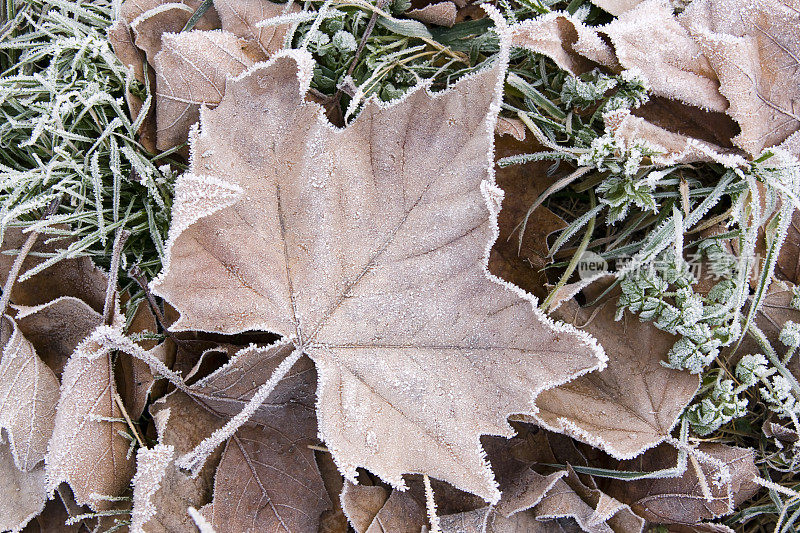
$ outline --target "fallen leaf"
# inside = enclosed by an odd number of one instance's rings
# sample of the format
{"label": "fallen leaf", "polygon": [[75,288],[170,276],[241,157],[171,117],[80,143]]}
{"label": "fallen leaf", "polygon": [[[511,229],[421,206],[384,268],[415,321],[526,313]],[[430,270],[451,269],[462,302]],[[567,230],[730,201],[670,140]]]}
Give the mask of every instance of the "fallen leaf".
{"label": "fallen leaf", "polygon": [[296,3],[277,3],[266,0],[216,0],[214,4],[221,19],[221,26],[223,30],[230,32],[247,41],[250,45],[251,54],[255,60],[265,60],[284,47],[284,41],[290,29],[290,24],[271,25],[262,27],[257,26],[259,22],[278,16],[301,11],[300,5]]}
{"label": "fallen leaf", "polygon": [[371,486],[357,485],[347,481],[342,494],[342,500],[343,508],[356,533],[381,533],[385,532],[400,533],[418,533],[427,522],[424,500],[420,501],[412,496],[411,491],[402,491],[394,490],[390,492],[379,486]]}
{"label": "fallen leaf", "polygon": [[[548,294],[544,287],[549,281],[544,269],[551,261],[547,239],[551,234],[566,227],[564,220],[544,206],[539,206],[531,213],[522,235],[523,239],[520,246],[518,226],[525,222],[527,212],[541,194],[561,176],[548,177],[547,171],[553,162],[545,161],[535,161],[496,169],[495,179],[497,184],[505,193],[503,205],[498,217],[499,234],[490,254],[489,269],[493,274],[541,298]],[[523,143],[509,137],[496,138],[496,159],[540,151],[542,147],[532,139]]]}
{"label": "fallen leaf", "polygon": [[[631,506],[636,512],[651,522],[691,524],[729,514],[737,506],[755,494],[761,488],[751,480],[759,474],[754,462],[753,450],[712,443],[702,443],[697,450],[710,460],[698,459],[711,499],[706,500],[701,482],[691,462],[681,477],[645,479],[633,481],[615,480],[611,479],[602,484],[602,490]],[[669,445],[663,445],[646,452],[636,459],[619,463],[612,469],[651,472],[675,467],[678,451]]]}
{"label": "fallen leaf", "polygon": [[[56,268],[50,267],[26,279],[18,279],[13,287],[11,301],[15,305],[34,306],[44,304],[63,296],[71,296],[82,300],[98,312],[102,312],[105,298],[106,287],[108,282],[106,273],[95,265],[89,256],[60,260]],[[69,247],[75,240],[68,238],[54,238],[43,234],[37,241],[23,262],[21,273],[21,278],[33,269],[45,262],[47,258]],[[16,227],[7,227],[2,239],[3,253],[0,253],[0,278],[5,279],[16,257],[16,253],[24,243],[29,234]]]}
{"label": "fallen leaf", "polygon": [[507,135],[512,137],[518,141],[524,141],[526,137],[526,128],[523,122],[518,119],[503,117],[498,117],[496,126],[495,127],[495,134],[498,136],[502,136]]}
{"label": "fallen leaf", "polygon": [[541,424],[548,429],[564,433],[597,447],[618,458],[632,458],[668,438],[681,413],[693,397],[699,385],[699,378],[686,372],[666,368],[661,364],[676,338],[627,313],[620,322],[615,320],[616,306],[608,301],[600,304],[600,309],[580,309],[573,300],[564,303],[554,314],[559,318],[571,321],[596,337],[609,356],[608,366],[604,371],[587,375],[543,393],[536,402],[540,410],[537,416]]}
{"label": "fallen leaf", "polygon": [[[87,504],[94,510],[108,508],[112,503],[107,499],[121,495],[127,488],[134,471],[134,463],[128,455],[130,441],[119,434],[127,432],[127,425],[122,421],[122,413],[115,400],[116,389],[111,358],[112,350],[98,343],[90,336],[79,345],[64,369],[60,396],[56,410],[55,425],[46,456],[46,463],[48,478],[48,489],[52,491],[62,482],[67,482],[73,490],[76,500],[80,505]],[[100,326],[96,331],[100,333],[110,326]]]}
{"label": "fallen leaf", "polygon": [[[741,27],[731,29],[742,29],[742,36],[714,32],[702,19],[690,20],[689,28],[720,80],[720,91],[730,103],[727,113],[740,124],[741,134],[734,138],[735,144],[755,157],[765,148],[780,145],[798,131],[800,124],[797,108],[800,95],[800,71],[797,67],[797,58],[800,53],[800,5],[795,1],[768,0],[757,3],[749,3],[739,11]],[[799,155],[796,137],[792,137],[788,147],[795,156]],[[726,7],[726,2],[710,4],[710,10],[715,13]]]}
{"label": "fallen leaf", "polygon": [[[157,9],[166,4],[180,3],[187,6],[193,13],[197,10],[203,2],[203,0],[178,0],[178,2],[173,2],[169,0],[124,0],[120,7],[120,18],[131,23],[136,19],[148,11],[153,9]],[[217,29],[220,23],[215,7],[210,5],[203,18],[208,18],[210,23]]]}
{"label": "fallen leaf", "polygon": [[[290,531],[317,531],[321,513],[331,506],[309,444],[316,442],[316,421],[313,408],[316,377],[311,360],[305,359],[281,381],[268,402],[264,403],[256,414],[227,441],[213,477],[213,500],[199,510],[218,532],[269,531],[285,528]],[[177,410],[166,423],[165,429],[169,431],[174,415],[194,419],[194,413],[201,412],[214,419],[210,427],[221,427],[228,418],[236,415],[262,382],[268,378],[281,360],[292,351],[291,345],[280,343],[266,348],[250,347],[242,350],[225,366],[193,385],[188,392],[176,391],[167,397],[159,409]],[[187,506],[172,511],[179,516],[186,513]],[[158,508],[158,500],[150,498],[152,503]],[[148,512],[152,519],[159,513]]]}
{"label": "fallen leaf", "polygon": [[190,127],[197,121],[201,105],[214,106],[221,101],[225,91],[227,77],[239,75],[254,63],[242,50],[243,42],[233,34],[221,31],[198,31],[162,36],[161,51],[155,56],[156,89],[157,148],[165,150],[186,142]]}
{"label": "fallen leaf", "polygon": [[[149,533],[162,533],[180,531],[191,531],[194,526],[193,519],[186,513],[189,506],[198,508],[211,501],[213,493],[214,473],[221,455],[221,450],[217,450],[211,456],[198,476],[192,478],[179,471],[173,461],[165,466],[163,475],[158,482],[159,488],[148,494],[148,499],[142,498],[133,502],[132,516],[138,516],[143,530]],[[194,399],[184,394],[174,394],[157,401],[149,407],[158,435],[159,446],[173,446],[175,456],[189,451],[200,443],[207,432],[221,426],[219,418],[209,411],[199,408]]]}
{"label": "fallen leaf", "polygon": [[83,301],[70,296],[57,298],[45,304],[31,307],[23,306],[16,306],[17,313],[15,319],[24,336],[33,344],[39,356],[55,374],[60,379],[68,360],[77,347],[102,321],[102,316]]}
{"label": "fallen leaf", "polygon": [[52,434],[54,422],[54,409],[59,396],[59,382],[53,372],[38,356],[33,346],[23,335],[14,320],[7,316],[3,320],[3,330],[8,329],[10,333],[7,339],[4,332],[2,358],[0,362],[0,430],[5,429],[8,436],[8,445],[17,468],[24,472],[29,472],[37,468],[43,460],[47,449],[47,444]]}
{"label": "fallen leaf", "polygon": [[[487,276],[485,252],[495,237],[494,223],[501,193],[492,183],[491,162],[494,123],[501,94],[507,45],[492,66],[434,97],[423,88],[411,91],[401,102],[387,108],[369,99],[356,122],[342,130],[333,130],[318,105],[303,100],[313,70],[308,54],[290,51],[230,82],[220,106],[201,113],[200,134],[193,139],[192,171],[179,179],[165,269],[152,288],[180,311],[182,317],[172,328],[225,332],[264,330],[283,335],[314,361],[320,376],[317,408],[320,432],[344,476],[354,481],[356,468],[362,465],[399,488],[406,472],[423,472],[492,501],[500,497],[477,441],[481,434],[512,435],[506,419],[510,413],[530,412],[532,399],[542,390],[602,366],[602,353],[588,336],[550,322],[534,309],[532,296]],[[399,434],[415,437],[398,442]]]}
{"label": "fallen leaf", "polygon": [[3,442],[3,431],[0,430],[0,483],[0,531],[19,531],[32,519],[44,509],[47,498],[46,476],[43,464],[27,472],[20,471],[15,464],[15,460],[8,442]]}
{"label": "fallen leaf", "polygon": [[457,8],[456,4],[448,0],[443,2],[431,3],[420,9],[411,9],[404,14],[410,18],[418,20],[426,24],[448,27],[452,27],[456,23]]}
{"label": "fallen leaf", "polygon": [[[145,53],[149,65],[155,65],[155,57],[162,48],[162,39],[165,34],[173,34],[180,33],[196,10],[183,3],[163,3],[158,6],[148,10],[130,21],[130,27],[133,34],[136,47]],[[195,23],[194,30],[211,30],[219,28],[219,21],[214,12],[207,12]]]}
{"label": "fallen leaf", "polygon": [[576,76],[583,73],[588,72],[601,65],[608,67],[618,67],[618,63],[612,47],[602,39],[596,30],[585,25],[578,20],[564,13],[552,12],[511,26],[511,41],[513,46],[521,47],[546,56],[553,60],[558,67]]}
{"label": "fallen leaf", "polygon": [[650,88],[655,95],[677,100],[705,109],[723,112],[728,108],[728,100],[720,93],[719,82],[714,69],[690,34],[674,17],[672,8],[666,0],[645,0],[632,9],[625,12],[599,31],[607,35],[613,44],[616,57],[622,68],[639,70],[648,81]]}

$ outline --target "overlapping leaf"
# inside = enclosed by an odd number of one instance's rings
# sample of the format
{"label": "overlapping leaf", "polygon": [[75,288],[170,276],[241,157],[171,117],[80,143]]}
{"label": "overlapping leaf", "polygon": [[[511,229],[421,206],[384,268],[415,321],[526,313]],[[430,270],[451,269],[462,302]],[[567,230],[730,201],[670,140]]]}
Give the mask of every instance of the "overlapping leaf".
{"label": "overlapping leaf", "polygon": [[[494,65],[437,97],[420,88],[389,109],[370,101],[354,124],[343,130],[332,129],[317,105],[302,100],[312,68],[305,57],[296,53],[258,67],[230,84],[219,108],[201,113],[201,132],[193,142],[192,172],[180,178],[168,249],[169,263],[153,287],[182,313],[175,328],[220,331],[268,330],[282,334],[313,359],[320,375],[318,412],[320,431],[341,470],[353,480],[356,466],[364,466],[399,487],[405,472],[424,472],[494,501],[498,495],[477,441],[480,434],[512,434],[505,417],[516,412],[531,412],[531,399],[544,389],[600,366],[602,354],[589,338],[563,326],[554,326],[532,308],[530,297],[487,276],[485,250],[494,237],[494,221],[501,192],[492,184],[490,167],[494,122],[505,66],[502,53]],[[416,436],[399,442],[397,434]]]}

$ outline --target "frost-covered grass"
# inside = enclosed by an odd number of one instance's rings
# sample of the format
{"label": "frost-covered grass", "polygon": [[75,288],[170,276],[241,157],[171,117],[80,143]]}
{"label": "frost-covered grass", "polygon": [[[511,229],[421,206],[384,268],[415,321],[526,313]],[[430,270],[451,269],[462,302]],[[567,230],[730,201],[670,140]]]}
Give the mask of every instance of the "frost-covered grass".
{"label": "frost-covered grass", "polygon": [[[164,156],[152,157],[136,142],[137,125],[130,120],[123,96],[132,82],[105,38],[105,30],[112,20],[112,1],[10,0],[4,2],[0,47],[0,239],[7,225],[35,228],[51,240],[68,234],[75,239],[63,253],[38,266],[40,270],[65,257],[87,254],[107,266],[115,232],[122,227],[131,232],[123,254],[124,268],[136,264],[150,276],[160,270],[163,241],[168,227],[172,174],[168,167],[158,168],[166,162]],[[55,199],[61,200],[56,215],[41,222],[42,210]],[[69,224],[69,232],[59,225]]]}

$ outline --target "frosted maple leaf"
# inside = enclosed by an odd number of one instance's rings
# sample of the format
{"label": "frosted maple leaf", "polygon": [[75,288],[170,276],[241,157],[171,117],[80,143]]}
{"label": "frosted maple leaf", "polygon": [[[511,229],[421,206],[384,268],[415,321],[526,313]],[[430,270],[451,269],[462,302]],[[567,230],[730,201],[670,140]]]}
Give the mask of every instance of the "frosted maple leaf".
{"label": "frosted maple leaf", "polygon": [[542,391],[604,366],[605,354],[591,337],[567,325],[554,323],[537,310],[535,297],[490,275],[486,268],[488,251],[495,239],[502,192],[493,182],[493,134],[509,56],[506,36],[500,53],[488,67],[436,95],[422,85],[397,102],[386,105],[370,99],[353,124],[341,130],[331,126],[318,104],[304,101],[314,67],[308,53],[288,50],[228,81],[224,98],[214,110],[202,109],[199,130],[193,134],[190,171],[178,180],[165,270],[153,283],[153,289],[182,313],[174,329],[233,333],[256,329],[278,333],[296,346],[242,412],[177,463],[196,472],[209,452],[246,421],[282,376],[305,352],[314,362],[319,373],[317,412],[320,433],[342,474],[354,481],[357,467],[365,467],[396,487],[404,487],[403,473],[424,473],[495,502],[500,494],[478,439],[482,434],[513,436],[507,417],[515,413],[535,414],[534,399]]}

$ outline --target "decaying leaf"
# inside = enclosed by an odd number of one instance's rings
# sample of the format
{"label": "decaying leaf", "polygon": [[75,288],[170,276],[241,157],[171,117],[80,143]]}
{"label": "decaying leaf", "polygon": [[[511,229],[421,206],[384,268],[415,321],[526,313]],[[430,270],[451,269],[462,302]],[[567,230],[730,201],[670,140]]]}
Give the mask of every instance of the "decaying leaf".
{"label": "decaying leaf", "polygon": [[[48,478],[48,489],[52,491],[62,482],[68,482],[79,504],[87,504],[95,510],[109,507],[108,497],[117,497],[127,488],[134,470],[134,462],[129,455],[130,441],[122,436],[126,430],[121,411],[115,399],[116,389],[111,359],[111,349],[97,342],[90,336],[79,345],[64,369],[52,438],[48,447],[46,462]],[[96,331],[101,332],[110,326],[100,326]]]}
{"label": "decaying leaf", "polygon": [[25,472],[33,471],[43,461],[47,448],[47,444],[52,434],[54,422],[54,409],[59,397],[59,382],[52,370],[40,359],[31,343],[25,338],[14,320],[7,316],[3,320],[3,329],[8,329],[10,333],[7,338],[4,333],[2,355],[0,362],[0,430],[6,429],[9,447],[16,467]]}
{"label": "decaying leaf", "polygon": [[411,491],[387,490],[379,486],[357,485],[347,481],[341,496],[343,508],[356,533],[381,533],[385,532],[410,533],[418,533],[427,522],[426,511],[424,501],[420,501],[412,495]]}
{"label": "decaying leaf", "polygon": [[[681,477],[631,481],[611,480],[602,487],[605,492],[629,504],[639,514],[652,522],[692,524],[731,513],[735,507],[755,494],[759,487],[751,480],[759,474],[753,461],[754,455],[752,450],[705,442],[698,447],[700,454],[697,461],[703,473],[702,481],[691,462]],[[674,467],[677,461],[677,451],[666,444],[646,452],[638,458],[620,463],[615,469],[651,472]],[[708,500],[703,484],[708,492]]]}
{"label": "decaying leaf", "polygon": [[[304,359],[281,381],[268,402],[226,443],[214,475],[212,501],[193,501],[176,509],[181,502],[171,502],[168,511],[184,517],[189,504],[197,507],[208,502],[199,510],[217,532],[266,531],[285,529],[291,531],[317,531],[321,513],[331,506],[314,459],[314,452],[308,446],[316,441],[316,420],[313,407],[316,378],[311,360]],[[159,410],[170,409],[170,418],[164,427],[168,432],[176,415],[194,420],[196,413],[203,413],[212,420],[210,427],[219,427],[236,414],[280,362],[293,349],[290,344],[283,343],[265,348],[250,347],[239,351],[228,364],[195,384],[186,392],[176,391],[165,399]],[[153,491],[149,506],[136,508],[136,512],[146,508],[148,519],[157,518],[161,504],[174,496],[166,492],[159,501],[158,494],[168,486],[161,480],[161,489]],[[207,426],[190,432],[197,436],[208,430]],[[172,476],[184,476],[173,469]],[[160,531],[157,527],[153,529],[145,527],[145,531]],[[192,436],[194,446],[200,441]]]}
{"label": "decaying leaf", "polygon": [[42,305],[30,307],[18,305],[15,319],[22,333],[34,346],[38,355],[60,379],[69,358],[77,347],[102,321],[102,316],[83,301],[70,296],[64,296]]}
{"label": "decaying leaf", "polygon": [[[155,66],[155,57],[161,51],[163,37],[167,34],[180,33],[196,10],[183,3],[164,3],[143,13],[129,23],[134,36],[134,43],[138,49],[144,52],[149,64]],[[196,22],[195,30],[210,30],[218,28],[216,17],[211,17],[208,12]]]}
{"label": "decaying leaf", "polygon": [[406,16],[420,21],[429,24],[448,27],[452,27],[456,23],[457,8],[456,4],[451,1],[447,0],[446,1],[429,4],[420,9],[414,9],[406,12]]}
{"label": "decaying leaf", "polygon": [[[494,186],[490,166],[494,126],[507,57],[506,45],[492,67],[459,82],[454,88],[435,97],[420,87],[395,106],[385,107],[370,99],[354,124],[342,130],[333,129],[317,104],[303,102],[313,66],[305,52],[288,52],[230,82],[218,108],[201,111],[200,135],[193,139],[192,171],[179,179],[165,270],[152,287],[182,313],[174,328],[226,332],[265,330],[283,335],[315,362],[320,376],[317,407],[320,432],[341,471],[352,481],[359,465],[401,488],[405,472],[423,472],[495,502],[499,495],[478,443],[480,434],[512,435],[506,419],[511,413],[530,412],[532,399],[542,390],[602,366],[603,353],[590,338],[569,327],[552,324],[532,306],[533,297],[486,274],[486,249],[495,237],[494,225],[501,191]],[[415,436],[398,442],[397,435]]]}
{"label": "decaying leaf", "polygon": [[[44,304],[63,296],[71,296],[82,300],[98,312],[102,312],[107,284],[107,274],[95,265],[89,257],[84,257],[60,260],[57,267],[50,267],[26,279],[18,279],[12,290],[11,302],[16,305],[33,306]],[[58,239],[43,235],[37,241],[23,262],[21,273],[23,277],[31,270],[38,267],[49,257],[69,247],[75,240],[68,238]],[[16,257],[16,253],[30,234],[22,232],[20,228],[10,227],[5,229],[2,241],[2,253],[0,253],[0,278],[5,279]]]}
{"label": "decaying leaf", "polygon": [[600,309],[579,309],[574,300],[562,304],[555,314],[565,320],[570,320],[595,336],[609,355],[608,367],[604,371],[584,376],[542,394],[536,402],[540,410],[537,416],[546,427],[561,431],[598,447],[617,458],[631,458],[668,438],[680,414],[693,397],[699,385],[699,378],[686,372],[666,368],[661,363],[669,349],[675,342],[674,336],[659,330],[649,323],[644,323],[627,313],[620,322],[614,320],[616,309],[612,302],[605,302]]}
{"label": "decaying leaf", "polygon": [[289,13],[298,12],[302,9],[299,4],[290,2],[284,4],[272,2],[268,0],[216,0],[215,4],[221,20],[222,29],[248,41],[251,55],[263,60],[282,49],[289,29],[289,24],[272,25],[259,27],[258,23],[270,18]]}
{"label": "decaying leaf", "polygon": [[222,31],[196,31],[185,33],[163,35],[161,50],[155,60],[156,88],[157,147],[163,150],[185,142],[190,128],[198,120],[198,112],[201,105],[214,106],[220,102],[225,93],[226,79],[243,73],[254,62],[243,52],[243,42],[234,34]]}
{"label": "decaying leaf", "polygon": [[574,75],[578,75],[590,71],[600,65],[611,67],[618,67],[618,63],[612,47],[603,40],[596,30],[563,13],[554,12],[511,26],[511,44],[545,55],[553,60],[558,66]]}
{"label": "decaying leaf", "polygon": [[706,109],[717,111],[726,111],[729,102],[720,93],[717,75],[697,44],[686,29],[674,18],[672,8],[666,0],[645,0],[632,9],[625,12],[600,30],[612,41],[617,60],[623,68],[640,70],[644,75],[654,94]]}
{"label": "decaying leaf", "polygon": [[777,261],[775,274],[796,285],[800,282],[800,212],[795,212],[788,228],[788,232]]}
{"label": "decaying leaf", "polygon": [[[734,139],[735,144],[754,156],[769,147],[780,145],[789,139],[786,148],[796,156],[800,153],[797,137],[791,137],[800,127],[798,108],[800,77],[797,58],[800,53],[800,5],[794,0],[770,0],[762,2],[746,3],[732,13],[726,10],[730,2],[722,1],[703,2],[710,21],[699,17],[683,19],[689,28],[720,80],[720,92],[731,102],[727,113],[738,122],[742,133]],[[733,34],[716,32],[711,26],[737,32]],[[727,24],[720,23],[719,19],[735,21]]]}
{"label": "decaying leaf", "polygon": [[47,498],[45,466],[40,465],[26,472],[19,470],[16,465],[9,443],[2,440],[7,436],[0,428],[0,481],[0,531],[20,531],[27,523],[44,509]]}

